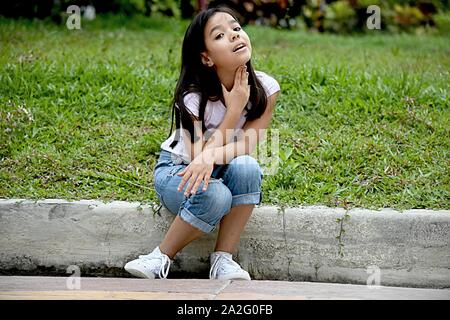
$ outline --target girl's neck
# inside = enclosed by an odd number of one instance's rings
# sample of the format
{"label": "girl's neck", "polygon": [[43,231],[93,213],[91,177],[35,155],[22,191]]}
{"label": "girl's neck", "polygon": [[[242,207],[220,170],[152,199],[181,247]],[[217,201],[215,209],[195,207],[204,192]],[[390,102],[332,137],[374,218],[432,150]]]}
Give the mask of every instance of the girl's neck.
{"label": "girl's neck", "polygon": [[217,75],[220,81],[226,88],[230,92],[234,85],[235,70],[216,69]]}

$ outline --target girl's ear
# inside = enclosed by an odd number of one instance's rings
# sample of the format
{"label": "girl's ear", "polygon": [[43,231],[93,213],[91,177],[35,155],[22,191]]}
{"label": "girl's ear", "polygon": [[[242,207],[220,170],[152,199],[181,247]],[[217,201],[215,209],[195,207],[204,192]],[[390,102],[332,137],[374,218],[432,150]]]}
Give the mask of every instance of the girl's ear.
{"label": "girl's ear", "polygon": [[201,52],[201,57],[202,63],[206,66],[211,67],[213,66],[213,62],[208,58],[206,54],[202,53]]}

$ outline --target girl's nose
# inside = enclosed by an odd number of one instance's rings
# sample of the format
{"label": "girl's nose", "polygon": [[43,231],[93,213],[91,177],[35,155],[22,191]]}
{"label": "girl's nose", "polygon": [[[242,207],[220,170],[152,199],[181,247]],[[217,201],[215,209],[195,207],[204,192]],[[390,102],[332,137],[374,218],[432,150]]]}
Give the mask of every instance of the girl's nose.
{"label": "girl's nose", "polygon": [[236,39],[234,38],[239,38],[239,33],[234,33],[232,36],[232,40]]}

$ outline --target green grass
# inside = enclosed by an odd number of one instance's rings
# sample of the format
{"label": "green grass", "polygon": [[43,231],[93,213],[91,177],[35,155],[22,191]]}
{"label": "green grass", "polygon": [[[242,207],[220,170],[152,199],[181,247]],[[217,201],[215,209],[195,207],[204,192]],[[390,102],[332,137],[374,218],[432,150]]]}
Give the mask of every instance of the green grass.
{"label": "green grass", "polygon": [[[347,202],[352,206],[372,208],[449,208],[449,120],[450,46],[447,38],[435,36],[390,35],[340,36],[290,32],[247,25],[246,30],[252,39],[254,67],[273,75],[281,85],[282,90],[271,127],[279,130],[281,163],[277,175],[267,175],[263,181],[263,204],[294,205],[321,204],[335,206]],[[130,19],[110,17],[82,24],[82,30],[71,30],[43,22],[0,20],[0,198],[49,198],[121,200],[148,202],[157,201],[152,182],[152,172],[161,143],[167,136],[170,126],[170,100],[178,77],[182,39],[188,22],[159,17]]]}

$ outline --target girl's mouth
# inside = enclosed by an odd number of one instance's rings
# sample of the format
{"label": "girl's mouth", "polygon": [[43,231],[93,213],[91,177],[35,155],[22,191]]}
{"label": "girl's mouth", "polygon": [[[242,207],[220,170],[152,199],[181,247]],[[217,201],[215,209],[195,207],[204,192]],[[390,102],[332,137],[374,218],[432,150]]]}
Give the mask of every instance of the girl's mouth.
{"label": "girl's mouth", "polygon": [[234,51],[234,53],[240,53],[246,51],[247,49],[248,51],[247,46],[244,46]]}

